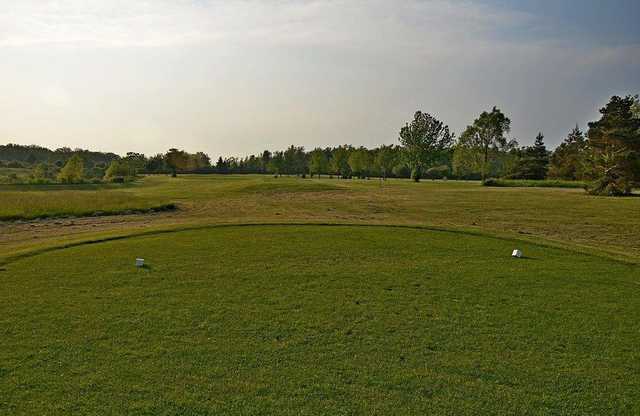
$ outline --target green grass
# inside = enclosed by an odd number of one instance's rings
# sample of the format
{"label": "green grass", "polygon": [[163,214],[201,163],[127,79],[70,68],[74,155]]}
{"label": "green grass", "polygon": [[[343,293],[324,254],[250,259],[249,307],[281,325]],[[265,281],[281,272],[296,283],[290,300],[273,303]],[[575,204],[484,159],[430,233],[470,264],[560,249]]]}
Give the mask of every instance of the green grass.
{"label": "green grass", "polygon": [[40,218],[49,218],[73,216],[77,217],[110,215],[127,213],[161,211],[175,209],[175,204],[151,198],[142,198],[130,192],[114,190],[84,188],[76,189],[66,186],[61,189],[54,189],[50,186],[43,186],[36,190],[13,190],[9,191],[0,190],[2,201],[0,208],[0,220],[24,220]]}
{"label": "green grass", "polygon": [[551,179],[543,180],[526,180],[504,179],[488,179],[483,184],[484,186],[495,187],[531,187],[554,188],[575,188],[584,189],[587,183],[582,181],[555,180]]}
{"label": "green grass", "polygon": [[241,193],[257,193],[271,195],[275,194],[298,193],[313,192],[336,191],[345,190],[345,186],[340,186],[340,181],[322,182],[323,181],[305,180],[299,180],[291,181],[291,177],[283,180],[278,179],[274,181],[251,183],[243,187],[240,187],[236,190]]}
{"label": "green grass", "polygon": [[[479,182],[309,179],[247,175],[187,175],[176,178],[153,176],[128,186],[0,187],[0,217],[30,218],[135,211],[175,203],[181,210],[167,215],[136,215],[99,219],[0,224],[0,414],[505,414],[638,414],[639,328],[640,198],[607,198],[587,196],[582,190],[528,187],[482,187]],[[517,261],[508,256],[513,248],[522,248],[527,258]],[[134,269],[134,257],[145,257],[150,267]],[[305,224],[344,224],[340,226],[300,225]]]}
{"label": "green grass", "polygon": [[[405,228],[336,226],[234,226],[151,235],[57,250],[9,263],[0,274],[0,414],[421,414],[639,414],[640,354],[640,289],[637,266],[534,244],[456,233]],[[517,245],[528,258],[515,261],[509,254]],[[135,257],[144,257],[150,267],[137,270],[133,265]]]}

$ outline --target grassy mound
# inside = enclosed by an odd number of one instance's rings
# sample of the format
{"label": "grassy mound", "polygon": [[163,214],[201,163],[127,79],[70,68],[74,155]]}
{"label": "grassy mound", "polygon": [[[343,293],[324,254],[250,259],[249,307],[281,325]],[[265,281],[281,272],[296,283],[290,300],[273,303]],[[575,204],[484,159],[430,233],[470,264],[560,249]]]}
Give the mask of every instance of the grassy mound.
{"label": "grassy mound", "polygon": [[[11,263],[0,274],[0,414],[415,414],[436,413],[631,414],[640,412],[639,381],[640,303],[637,267],[599,258],[519,243],[527,258],[519,260],[509,258],[514,242],[455,233],[384,227],[258,226],[216,228],[126,239],[51,252]],[[135,269],[134,258],[145,257],[149,268]]]}

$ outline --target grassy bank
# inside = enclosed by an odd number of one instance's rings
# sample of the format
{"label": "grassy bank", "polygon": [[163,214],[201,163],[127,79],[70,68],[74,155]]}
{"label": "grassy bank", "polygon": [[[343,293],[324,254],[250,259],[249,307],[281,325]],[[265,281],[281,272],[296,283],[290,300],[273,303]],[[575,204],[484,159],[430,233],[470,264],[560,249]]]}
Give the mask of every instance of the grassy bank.
{"label": "grassy bank", "polygon": [[42,185],[37,189],[33,189],[29,186],[23,186],[21,190],[0,190],[0,196],[2,200],[0,204],[0,220],[6,221],[15,220],[27,220],[41,218],[99,216],[172,210],[177,208],[174,203],[158,198],[137,196],[135,193],[107,188],[102,189],[81,185],[77,187]]}

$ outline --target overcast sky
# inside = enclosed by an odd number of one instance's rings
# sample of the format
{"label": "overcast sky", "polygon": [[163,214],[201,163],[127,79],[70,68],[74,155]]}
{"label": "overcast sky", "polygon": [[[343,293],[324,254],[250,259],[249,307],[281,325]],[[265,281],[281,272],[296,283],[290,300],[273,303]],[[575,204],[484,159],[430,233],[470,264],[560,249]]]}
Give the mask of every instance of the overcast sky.
{"label": "overcast sky", "polygon": [[434,114],[458,133],[482,111],[497,105],[512,118],[512,136],[529,145],[540,129],[551,147],[555,146],[577,122],[583,128],[613,94],[640,93],[640,0],[605,0],[363,1],[250,1],[158,0],[137,2],[129,0],[0,0],[0,143],[38,144],[54,148],[65,146],[118,152],[136,151],[150,154],[176,147],[217,155],[244,155],[295,144],[309,148],[347,143],[369,147],[397,142],[397,131],[419,109]]}

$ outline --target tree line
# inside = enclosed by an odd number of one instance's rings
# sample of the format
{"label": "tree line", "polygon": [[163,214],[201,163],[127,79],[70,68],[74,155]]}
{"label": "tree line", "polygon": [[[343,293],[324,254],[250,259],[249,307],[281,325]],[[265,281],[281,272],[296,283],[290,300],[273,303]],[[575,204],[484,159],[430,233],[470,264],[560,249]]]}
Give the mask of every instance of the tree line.
{"label": "tree line", "polygon": [[33,181],[76,182],[86,180],[127,181],[139,174],[166,173],[175,176],[180,173],[267,173],[275,175],[324,176],[343,178],[396,177],[416,180],[445,178],[485,180],[489,178],[578,180],[590,183],[588,191],[595,194],[628,195],[640,181],[640,107],[638,96],[614,97],[600,111],[600,120],[589,123],[586,133],[577,126],[571,130],[561,144],[551,151],[545,146],[543,133],[539,133],[531,146],[520,146],[516,139],[509,137],[512,121],[497,107],[481,113],[457,138],[446,124],[427,113],[417,110],[412,120],[399,129],[397,145],[385,145],[371,149],[347,145],[319,148],[307,151],[302,147],[293,145],[284,150],[274,151],[266,150],[259,154],[241,158],[231,157],[219,158],[214,162],[203,152],[191,153],[174,148],[164,153],[151,156],[131,152],[122,157],[114,154],[62,148],[54,151],[38,146],[23,146],[12,144],[0,147],[0,167],[31,167]]}

